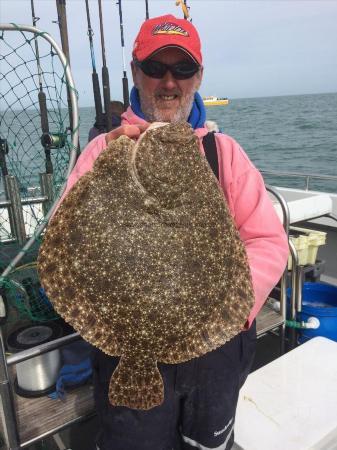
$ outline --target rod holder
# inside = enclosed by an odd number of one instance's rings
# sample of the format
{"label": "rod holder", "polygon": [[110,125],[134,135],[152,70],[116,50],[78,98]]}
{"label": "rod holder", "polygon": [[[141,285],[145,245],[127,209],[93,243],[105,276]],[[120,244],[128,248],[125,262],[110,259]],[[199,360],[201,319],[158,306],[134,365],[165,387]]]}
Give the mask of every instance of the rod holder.
{"label": "rod holder", "polygon": [[7,139],[0,138],[0,167],[2,175],[5,177],[8,173],[6,162],[6,155],[8,154],[9,150]]}
{"label": "rod holder", "polygon": [[18,182],[15,176],[7,175],[4,180],[5,184],[6,195],[10,203],[8,208],[10,221],[11,231],[20,245],[23,245],[27,238],[26,234],[25,225],[22,207],[19,186]]}
{"label": "rod holder", "polygon": [[52,205],[55,199],[54,200],[53,183],[53,175],[50,173],[40,173],[40,180],[41,192],[42,196],[46,198],[47,199],[42,202],[42,207],[44,216],[46,216]]}
{"label": "rod holder", "polygon": [[2,152],[2,153],[7,155],[9,151],[9,149],[7,139],[0,138],[0,152]]}

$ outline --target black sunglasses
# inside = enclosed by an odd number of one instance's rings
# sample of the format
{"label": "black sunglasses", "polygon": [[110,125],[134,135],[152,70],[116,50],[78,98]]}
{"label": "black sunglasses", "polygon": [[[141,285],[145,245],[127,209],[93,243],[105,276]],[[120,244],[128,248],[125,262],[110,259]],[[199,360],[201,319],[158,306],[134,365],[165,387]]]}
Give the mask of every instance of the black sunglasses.
{"label": "black sunglasses", "polygon": [[199,70],[200,66],[196,63],[192,61],[182,61],[175,64],[170,65],[157,61],[149,59],[150,60],[139,61],[135,60],[134,63],[142,70],[144,74],[152,78],[160,79],[164,77],[168,70],[176,80],[181,80],[188,79],[193,77]]}

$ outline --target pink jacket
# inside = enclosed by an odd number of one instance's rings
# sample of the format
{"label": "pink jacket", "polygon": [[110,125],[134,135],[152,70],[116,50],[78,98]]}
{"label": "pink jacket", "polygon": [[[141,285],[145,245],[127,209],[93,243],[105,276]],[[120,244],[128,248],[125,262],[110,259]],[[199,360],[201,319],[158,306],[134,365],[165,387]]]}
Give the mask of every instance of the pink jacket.
{"label": "pink jacket", "polygon": [[[265,302],[269,293],[279,280],[285,268],[288,255],[288,245],[286,235],[266,190],[261,175],[235,140],[226,135],[217,133],[216,138],[219,166],[219,181],[238,230],[246,248],[250,266],[255,296],[255,303],[249,315],[246,327],[250,326]],[[92,169],[94,161],[106,147],[105,134],[101,134],[89,143],[79,157],[75,166],[68,179],[66,190],[63,194],[59,204],[81,176]],[[122,124],[137,124],[146,122],[134,114],[130,107],[122,116]],[[205,128],[198,128],[195,132],[200,141],[200,152],[204,154],[202,139],[209,131]]]}

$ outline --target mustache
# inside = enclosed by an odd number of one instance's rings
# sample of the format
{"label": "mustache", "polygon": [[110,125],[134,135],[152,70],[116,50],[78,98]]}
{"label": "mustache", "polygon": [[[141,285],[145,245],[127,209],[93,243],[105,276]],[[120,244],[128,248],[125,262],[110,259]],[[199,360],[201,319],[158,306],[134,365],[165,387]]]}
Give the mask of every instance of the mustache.
{"label": "mustache", "polygon": [[180,90],[175,88],[176,89],[168,90],[164,89],[160,89],[156,91],[155,92],[155,96],[160,96],[164,95],[168,96],[173,95],[181,96],[182,95]]}

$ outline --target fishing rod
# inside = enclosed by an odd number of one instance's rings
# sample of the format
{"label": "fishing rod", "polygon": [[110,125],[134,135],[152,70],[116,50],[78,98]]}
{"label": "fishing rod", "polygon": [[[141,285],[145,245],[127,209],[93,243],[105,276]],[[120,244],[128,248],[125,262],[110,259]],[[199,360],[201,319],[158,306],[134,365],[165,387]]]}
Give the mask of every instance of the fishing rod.
{"label": "fishing rod", "polygon": [[184,11],[184,19],[186,19],[186,20],[190,18],[190,21],[192,21],[192,18],[191,20],[189,12],[190,8],[187,5],[187,0],[184,0],[183,13]]}
{"label": "fishing rod", "polygon": [[149,18],[149,11],[148,4],[148,0],[145,0],[146,12],[146,20],[150,19]]}
{"label": "fishing rod", "polygon": [[190,17],[189,12],[189,7],[187,5],[187,0],[176,0],[176,6],[181,6],[183,14],[184,14],[184,19],[186,19],[186,20]]}
{"label": "fishing rod", "polygon": [[122,4],[121,0],[117,1],[119,8],[120,27],[121,39],[122,52],[123,64],[123,76],[122,80],[123,90],[123,94],[124,106],[126,110],[129,105],[129,94],[128,81],[126,69],[125,56],[124,34],[123,27]]}
{"label": "fishing rod", "polygon": [[105,128],[104,123],[104,117],[103,113],[101,96],[99,80],[98,75],[96,69],[96,65],[94,52],[93,41],[93,30],[91,27],[90,15],[89,6],[89,0],[85,0],[86,2],[86,10],[88,26],[88,34],[91,54],[92,70],[92,79],[94,99],[95,104],[96,118],[96,126],[100,131],[104,131]]}
{"label": "fishing rod", "polygon": [[102,13],[102,5],[101,0],[98,0],[99,9],[100,29],[101,40],[102,56],[103,65],[102,70],[103,97],[104,101],[105,118],[106,130],[108,133],[112,128],[112,113],[110,105],[110,93],[109,74],[108,69],[106,65],[105,46],[104,39],[103,22]]}
{"label": "fishing rod", "polygon": [[[40,111],[41,125],[41,129],[44,136],[49,135],[49,129],[48,114],[46,102],[46,96],[43,90],[42,81],[42,71],[40,61],[39,49],[38,45],[37,36],[34,40],[35,44],[35,48],[37,67],[38,71],[39,89],[38,98]],[[46,173],[51,174],[53,173],[53,167],[51,159],[51,152],[49,146],[44,145],[45,155],[45,163]],[[35,14],[34,1],[35,0],[31,0],[31,9],[33,25],[35,28],[39,18]]]}

